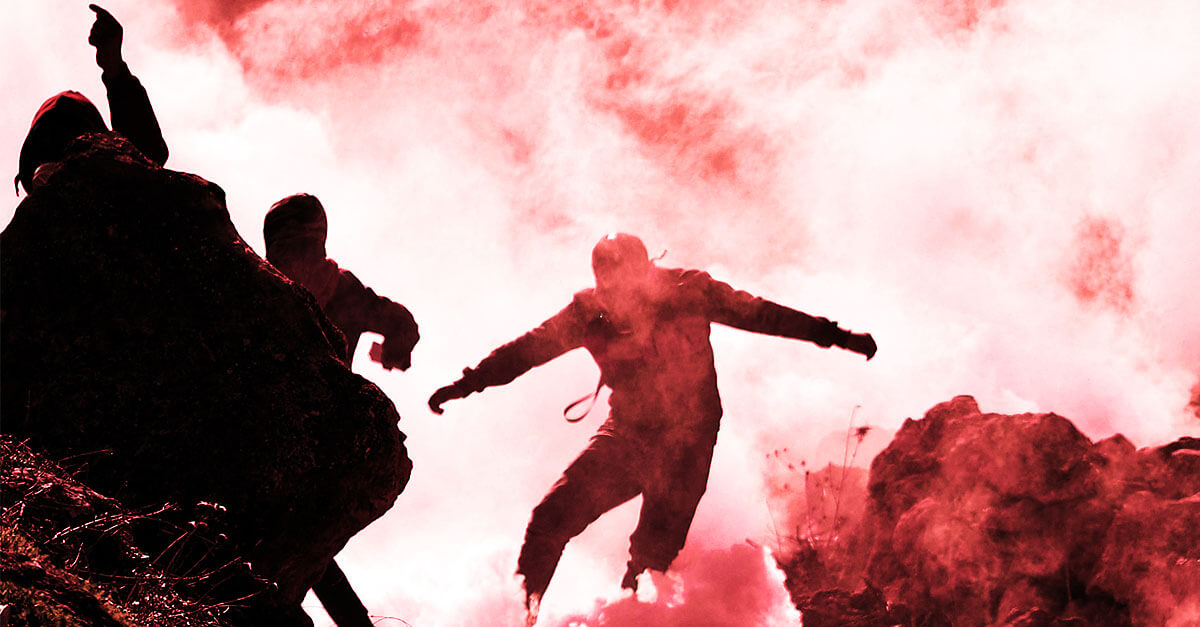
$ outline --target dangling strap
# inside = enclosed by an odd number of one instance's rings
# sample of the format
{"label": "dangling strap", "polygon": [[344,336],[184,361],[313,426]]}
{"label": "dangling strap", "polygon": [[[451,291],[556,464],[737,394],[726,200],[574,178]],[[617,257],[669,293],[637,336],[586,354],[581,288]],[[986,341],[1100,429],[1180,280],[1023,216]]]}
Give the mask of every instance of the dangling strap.
{"label": "dangling strap", "polygon": [[[564,419],[569,423],[576,423],[584,419],[590,412],[597,401],[599,393],[603,385],[603,377],[601,377],[597,384],[595,391],[578,399],[567,406],[563,411]],[[576,407],[588,400],[591,400],[582,414],[576,417],[572,417],[568,414]]]}

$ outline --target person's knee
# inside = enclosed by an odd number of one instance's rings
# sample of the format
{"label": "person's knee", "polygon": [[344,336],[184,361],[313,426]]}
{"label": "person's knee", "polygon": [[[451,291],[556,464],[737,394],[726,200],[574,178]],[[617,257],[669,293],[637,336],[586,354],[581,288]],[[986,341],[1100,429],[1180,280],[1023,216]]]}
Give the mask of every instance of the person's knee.
{"label": "person's knee", "polygon": [[561,537],[565,540],[577,535],[614,505],[619,503],[623,495],[599,488],[595,485],[584,485],[582,481],[568,481],[564,478],[533,510],[527,530],[527,534],[544,535]]}
{"label": "person's knee", "polygon": [[569,537],[562,537],[565,535],[562,531],[564,526],[560,518],[543,515],[539,516],[536,510],[534,515],[530,520],[525,530],[526,543],[533,539],[548,539],[552,538],[556,539],[561,538],[564,543]]}
{"label": "person's knee", "polygon": [[582,531],[591,522],[568,503],[561,500],[548,497],[534,508],[526,530],[526,538],[539,537],[565,542]]}
{"label": "person's knee", "polygon": [[684,546],[690,523],[690,517],[685,520],[681,519],[661,521],[657,524],[648,524],[644,521],[630,538],[630,554],[633,562],[646,569],[665,571]]}

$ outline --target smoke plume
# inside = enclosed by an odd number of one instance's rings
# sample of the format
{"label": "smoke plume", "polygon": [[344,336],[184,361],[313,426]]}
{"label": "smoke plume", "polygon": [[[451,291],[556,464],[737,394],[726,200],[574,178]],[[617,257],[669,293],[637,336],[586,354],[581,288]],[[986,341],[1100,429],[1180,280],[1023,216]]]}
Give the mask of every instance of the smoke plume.
{"label": "smoke plume", "polygon": [[[712,332],[725,414],[709,486],[675,575],[686,598],[679,607],[633,605],[618,592],[637,503],[613,511],[569,545],[542,608],[546,625],[573,617],[638,616],[671,624],[689,613],[737,607],[766,616],[780,587],[743,540],[774,546],[771,495],[781,483],[775,449],[815,470],[846,459],[847,432],[869,426],[854,463],[864,467],[903,420],[957,394],[973,394],[990,412],[1053,411],[1070,418],[1093,440],[1121,431],[1141,447],[1199,432],[1200,308],[1193,274],[1199,266],[1200,111],[1200,7],[1188,1],[1118,2],[1099,8],[1073,0],[846,2],[407,2],[307,0],[189,1],[155,5],[116,0],[104,4],[125,25],[125,58],[150,93],[172,153],[166,167],[195,173],[223,186],[238,231],[260,252],[262,219],[272,202],[299,191],[318,195],[330,215],[329,255],[376,290],[410,307],[423,332],[410,372],[388,374],[360,353],[353,367],[385,390],[397,405],[416,469],[393,511],[350,542],[339,561],[373,613],[419,624],[477,624],[486,617],[521,615],[514,560],[530,511],[601,422],[602,405],[580,426],[560,421],[561,408],[593,386],[597,370],[583,352],[572,353],[505,386],[450,403],[439,418],[424,406],[429,394],[498,346],[552,315],[592,281],[587,256],[597,238],[612,229],[639,234],[664,265],[701,268],[739,288],[874,335],[881,349],[870,364],[847,352],[720,328]],[[83,4],[25,3],[9,7],[0,33],[5,59],[2,139],[8,171],[15,173],[18,149],[38,104],[61,89],[79,89],[108,112],[87,34],[92,15]]]}

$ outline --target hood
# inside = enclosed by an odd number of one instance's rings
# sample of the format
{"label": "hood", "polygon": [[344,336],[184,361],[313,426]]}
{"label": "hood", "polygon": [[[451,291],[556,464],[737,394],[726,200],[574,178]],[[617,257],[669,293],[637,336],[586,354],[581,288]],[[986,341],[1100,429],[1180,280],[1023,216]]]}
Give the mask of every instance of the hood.
{"label": "hood", "polygon": [[324,258],[328,224],[325,210],[317,198],[309,194],[298,194],[284,198],[272,205],[264,220],[263,233],[269,259],[273,249],[283,246],[289,249],[304,248],[306,252],[317,253]]}
{"label": "hood", "polygon": [[31,188],[33,176],[39,166],[61,159],[70,142],[81,135],[92,132],[102,132],[108,130],[99,111],[91,101],[78,92],[64,91],[46,100],[36,113],[21,149],[19,160],[19,171],[13,183],[19,182],[28,192]]}

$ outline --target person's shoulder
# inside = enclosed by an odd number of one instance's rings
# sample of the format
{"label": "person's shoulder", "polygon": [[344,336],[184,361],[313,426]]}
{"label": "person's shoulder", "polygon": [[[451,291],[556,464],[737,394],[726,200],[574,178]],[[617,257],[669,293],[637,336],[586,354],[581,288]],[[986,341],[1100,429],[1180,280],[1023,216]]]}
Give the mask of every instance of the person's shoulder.
{"label": "person's shoulder", "polygon": [[577,310],[583,311],[596,309],[601,306],[599,299],[594,288],[585,288],[574,293],[571,301],[568,307]]}
{"label": "person's shoulder", "polygon": [[696,269],[674,268],[658,268],[657,271],[662,282],[683,288],[703,288],[714,280],[707,272]]}

